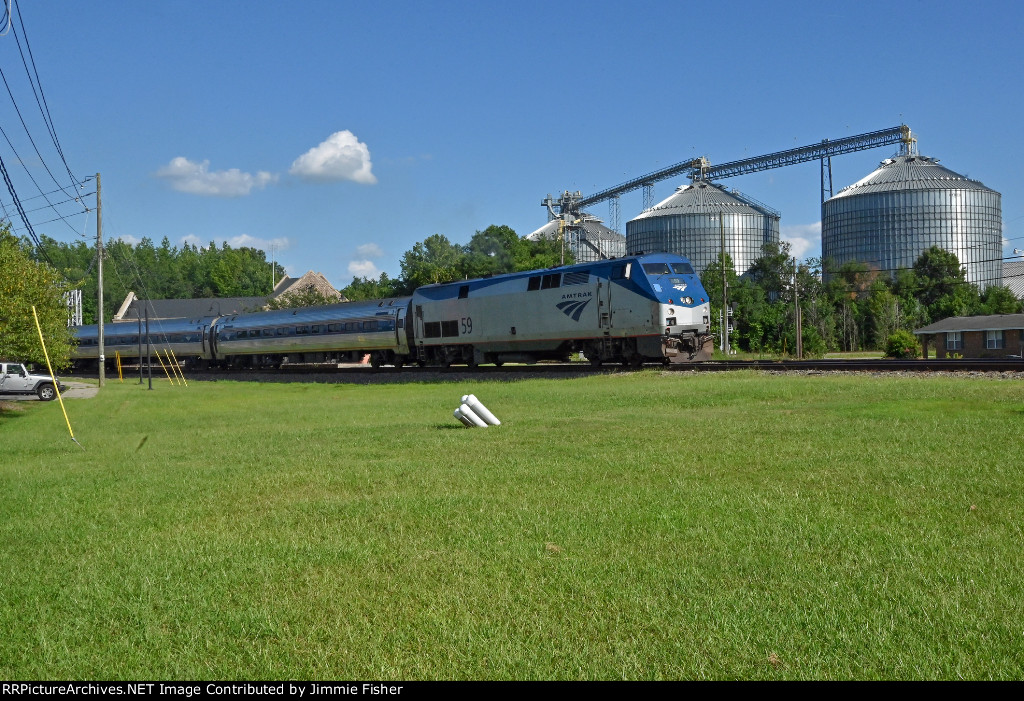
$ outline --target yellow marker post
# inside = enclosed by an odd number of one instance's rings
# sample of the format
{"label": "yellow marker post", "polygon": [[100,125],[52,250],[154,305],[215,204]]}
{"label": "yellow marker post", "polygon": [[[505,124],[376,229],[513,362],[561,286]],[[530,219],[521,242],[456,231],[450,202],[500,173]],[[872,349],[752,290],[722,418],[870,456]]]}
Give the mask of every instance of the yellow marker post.
{"label": "yellow marker post", "polygon": [[119,381],[123,383],[123,376],[121,360],[119,353],[119,351],[115,351],[115,359],[119,377]]}
{"label": "yellow marker post", "polygon": [[84,446],[81,445],[74,436],[72,428],[63,403],[59,388],[59,384],[54,376],[38,318],[35,306],[32,305],[33,314],[46,361],[58,400],[68,427],[71,440],[77,444],[84,450]]}
{"label": "yellow marker post", "polygon": [[159,349],[156,349],[156,355],[159,363],[164,371],[167,378],[172,385],[176,384],[176,381],[171,379],[170,373],[164,363],[160,353]]}
{"label": "yellow marker post", "polygon": [[173,349],[169,349],[171,356],[174,360],[174,365],[179,373],[184,384],[187,388],[187,382],[184,377],[183,372],[178,364],[176,357],[173,351]]}

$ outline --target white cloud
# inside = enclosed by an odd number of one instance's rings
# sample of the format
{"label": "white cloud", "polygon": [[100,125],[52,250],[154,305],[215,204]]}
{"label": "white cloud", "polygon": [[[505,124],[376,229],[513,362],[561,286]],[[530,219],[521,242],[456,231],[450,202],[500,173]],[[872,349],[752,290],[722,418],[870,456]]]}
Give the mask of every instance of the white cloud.
{"label": "white cloud", "polygon": [[380,247],[374,243],[369,243],[358,246],[356,250],[356,256],[364,259],[381,258],[384,254]]}
{"label": "white cloud", "polygon": [[141,241],[137,238],[131,235],[120,235],[114,238],[128,244],[134,246],[138,245]]}
{"label": "white cloud", "polygon": [[156,171],[155,176],[167,180],[173,189],[191,194],[220,197],[238,197],[247,195],[254,189],[261,189],[278,180],[278,176],[261,170],[254,175],[235,168],[223,171],[209,171],[209,161],[193,162],[184,157],[179,156],[171,160],[169,164]]}
{"label": "white cloud", "polygon": [[[241,234],[226,240],[218,239],[215,235],[212,239],[218,246],[226,243],[233,248],[249,247],[262,250],[270,254],[272,245],[277,252],[289,249],[290,241],[286,236],[268,240],[254,237],[247,234]],[[180,243],[195,246],[203,250],[207,248],[206,244],[210,243],[210,239],[204,240],[194,234],[188,234],[180,239]]]}
{"label": "white cloud", "polygon": [[807,252],[820,248],[821,234],[821,221],[812,224],[784,226],[780,226],[780,240],[790,244],[792,256],[802,260]]}
{"label": "white cloud", "polygon": [[377,278],[380,272],[376,265],[371,260],[354,260],[348,263],[348,272],[352,275],[360,277]]}
{"label": "white cloud", "polygon": [[281,237],[269,240],[253,237],[247,234],[242,234],[226,240],[227,244],[233,248],[249,247],[259,249],[269,253],[272,247],[277,251],[287,250],[291,244],[287,237]]}
{"label": "white cloud", "polygon": [[378,179],[373,175],[369,149],[366,144],[359,141],[353,133],[346,129],[333,134],[320,144],[296,159],[290,168],[289,173],[306,180],[325,182],[343,180],[349,180],[364,184],[375,184]]}

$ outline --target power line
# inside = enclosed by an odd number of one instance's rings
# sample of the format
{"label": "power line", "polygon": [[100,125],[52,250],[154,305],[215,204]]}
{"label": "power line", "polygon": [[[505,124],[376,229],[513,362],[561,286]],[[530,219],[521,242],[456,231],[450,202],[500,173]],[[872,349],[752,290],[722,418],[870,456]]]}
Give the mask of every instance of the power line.
{"label": "power line", "polygon": [[52,261],[42,248],[40,242],[19,201],[5,165],[0,156],[0,171],[17,208],[18,212],[38,250],[52,267],[56,268]]}
{"label": "power line", "polygon": [[0,36],[6,36],[11,28],[11,18],[12,0],[4,0],[4,16],[3,20],[7,26],[0,32]]}
{"label": "power line", "polygon": [[[64,192],[63,187],[50,191],[29,197],[20,198],[23,203],[26,202],[60,192],[60,194]],[[95,192],[84,193],[75,197],[75,199],[84,199],[84,198],[95,194]],[[88,178],[80,182],[79,185],[81,187],[90,179]],[[0,199],[0,207],[4,204]],[[84,209],[88,210],[87,205]]]}
{"label": "power line", "polygon": [[[79,230],[67,220],[67,216],[57,208],[72,201],[79,202],[84,212],[89,210],[81,202],[78,193],[80,184],[71,171],[58,140],[26,31],[23,16],[15,0],[7,0],[4,5],[8,29],[12,29],[28,80],[48,133],[71,180],[70,190],[59,182],[44,158],[31,132],[5,73],[0,67],[0,75],[20,122],[39,161],[59,190],[45,193],[5,130],[0,126],[0,132],[40,195],[56,215],[56,219],[47,220],[44,224],[61,221],[77,235]],[[4,178],[14,206],[36,247],[40,248],[40,243],[33,226],[23,205],[16,192],[9,173],[4,165]],[[28,55],[27,59],[16,28],[13,23],[13,15],[16,8]],[[49,195],[58,191],[70,198],[61,202],[51,202]],[[9,219],[8,204],[0,202],[5,216]],[[40,249],[42,255],[52,264],[45,252]],[[46,207],[29,210],[35,212]]]}
{"label": "power line", "polygon": [[[44,168],[56,185],[66,194],[68,194],[62,185],[58,182],[46,163],[27,125],[15,98],[2,68],[0,68],[0,78],[3,82],[21,123],[36,154]],[[5,132],[2,133],[13,151],[15,150],[13,145]],[[42,190],[36,182],[37,189]],[[33,182],[35,183],[34,177]]]}
{"label": "power line", "polygon": [[[16,31],[14,33],[21,57],[33,89],[37,104],[43,117],[54,145],[72,182],[77,183],[78,179],[73,174],[64,156],[63,151],[60,145],[45,96],[24,23],[23,14],[17,4],[16,0],[14,0],[14,5],[18,10],[18,19],[32,66],[32,72],[28,71],[28,65],[25,60],[24,54],[21,50],[21,44]],[[33,73],[35,77],[35,82],[31,81]],[[38,84],[38,95],[34,88]]]}

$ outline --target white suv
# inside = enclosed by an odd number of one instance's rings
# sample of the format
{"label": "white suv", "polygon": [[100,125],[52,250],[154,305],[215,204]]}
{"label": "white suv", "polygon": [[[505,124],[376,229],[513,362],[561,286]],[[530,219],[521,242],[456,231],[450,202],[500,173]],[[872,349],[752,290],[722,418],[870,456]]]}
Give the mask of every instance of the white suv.
{"label": "white suv", "polygon": [[[53,400],[57,396],[53,381],[49,376],[43,375],[30,374],[22,363],[14,363],[0,362],[0,394],[37,394],[40,400],[47,401]],[[58,382],[59,390],[64,391],[67,387],[62,383]]]}

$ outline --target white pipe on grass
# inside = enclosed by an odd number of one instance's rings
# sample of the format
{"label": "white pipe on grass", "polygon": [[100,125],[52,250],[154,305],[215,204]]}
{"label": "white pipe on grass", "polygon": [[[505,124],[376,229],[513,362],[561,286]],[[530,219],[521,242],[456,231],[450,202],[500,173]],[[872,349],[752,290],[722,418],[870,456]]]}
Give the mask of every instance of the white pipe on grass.
{"label": "white pipe on grass", "polygon": [[467,417],[463,415],[460,408],[458,408],[453,412],[453,416],[462,422],[465,426],[470,427],[474,427],[473,422]]}
{"label": "white pipe on grass", "polygon": [[474,426],[479,427],[486,427],[489,425],[475,413],[467,404],[463,403],[458,410],[462,415],[464,417],[471,421]]}
{"label": "white pipe on grass", "polygon": [[462,396],[462,402],[471,409],[474,413],[488,424],[496,426],[502,424],[474,395],[470,394]]}

